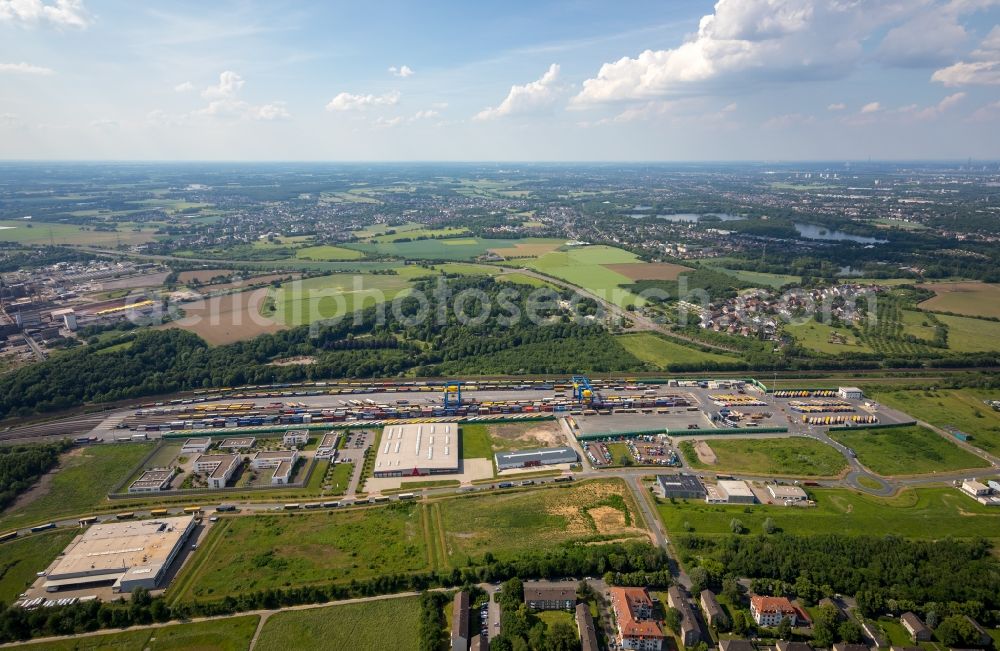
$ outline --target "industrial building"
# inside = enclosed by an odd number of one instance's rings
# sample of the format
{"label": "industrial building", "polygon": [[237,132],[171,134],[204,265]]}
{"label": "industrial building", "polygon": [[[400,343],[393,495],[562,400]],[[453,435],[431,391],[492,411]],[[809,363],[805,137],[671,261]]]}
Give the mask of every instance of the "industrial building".
{"label": "industrial building", "polygon": [[697,476],[683,473],[673,475],[657,475],[655,490],[658,495],[665,499],[700,499],[706,496],[705,487]]}
{"label": "industrial building", "polygon": [[63,589],[72,589],[101,584],[111,584],[115,592],[130,592],[139,587],[150,589],[159,588],[170,566],[195,526],[195,519],[193,515],[161,519],[95,524],[70,544],[49,572],[44,585],[46,591],[53,592]]}
{"label": "industrial building", "polygon": [[459,472],[459,454],[458,445],[459,429],[456,423],[430,423],[393,425],[384,428],[374,467],[374,477],[380,478],[387,477],[420,476],[435,474],[453,474]]}
{"label": "industrial building", "polygon": [[843,400],[859,400],[863,399],[863,392],[860,388],[854,387],[839,387],[837,391],[837,396]]}
{"label": "industrial building", "polygon": [[171,481],[175,474],[174,469],[152,469],[144,472],[128,488],[128,493],[139,493],[156,492],[170,489]]}
{"label": "industrial building", "polygon": [[211,439],[207,437],[202,438],[188,438],[182,445],[181,450],[181,454],[204,454],[211,447]]}
{"label": "industrial building", "polygon": [[241,456],[234,454],[214,454],[210,455],[202,455],[195,459],[194,466],[195,471],[207,475],[206,480],[209,487],[215,489],[224,488],[229,480],[242,463]]}
{"label": "industrial building", "polygon": [[756,503],[756,498],[753,492],[746,482],[739,480],[719,480],[715,486],[706,486],[706,502],[710,503],[729,504],[752,504]]}
{"label": "industrial building", "polygon": [[337,432],[329,432],[324,434],[315,452],[315,458],[319,459],[326,458],[331,458],[336,456],[336,452],[340,439],[340,434]]}
{"label": "industrial building", "polygon": [[767,487],[768,492],[775,501],[782,502],[799,502],[808,500],[808,495],[801,487],[792,485],[792,486],[769,484]]}
{"label": "industrial building", "polygon": [[560,448],[542,448],[518,451],[500,452],[495,454],[496,467],[498,471],[558,464],[578,462],[579,458],[575,450],[569,447]]}

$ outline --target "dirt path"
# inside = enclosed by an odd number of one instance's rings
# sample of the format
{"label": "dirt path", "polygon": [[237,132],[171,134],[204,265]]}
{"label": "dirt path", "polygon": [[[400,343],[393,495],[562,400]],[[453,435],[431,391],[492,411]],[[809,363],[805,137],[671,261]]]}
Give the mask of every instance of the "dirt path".
{"label": "dirt path", "polygon": [[31,487],[26,491],[17,496],[15,500],[7,509],[13,511],[28,505],[48,493],[52,482],[56,474],[64,469],[64,459],[71,456],[79,456],[83,453],[84,448],[78,447],[64,454],[60,459],[59,463],[53,469],[46,473]]}
{"label": "dirt path", "polygon": [[718,461],[716,455],[707,442],[703,441],[698,441],[694,443],[694,449],[701,463],[708,465],[715,465]]}

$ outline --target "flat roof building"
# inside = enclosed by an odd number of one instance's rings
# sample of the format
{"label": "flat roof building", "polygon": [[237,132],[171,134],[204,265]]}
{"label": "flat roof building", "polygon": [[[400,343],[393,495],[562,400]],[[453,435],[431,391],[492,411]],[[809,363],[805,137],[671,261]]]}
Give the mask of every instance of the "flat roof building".
{"label": "flat roof building", "polygon": [[159,519],[95,524],[70,544],[47,575],[44,586],[47,591],[54,592],[64,588],[73,589],[90,585],[111,583],[115,592],[130,592],[138,587],[152,589],[160,587],[170,565],[195,526],[194,515]]}
{"label": "flat roof building", "polygon": [[229,480],[243,462],[238,454],[213,454],[211,455],[201,455],[195,460],[194,465],[196,471],[205,474],[209,488],[217,489],[224,488]]}
{"label": "flat roof building", "polygon": [[793,502],[806,501],[808,497],[805,491],[798,486],[792,486],[769,484],[767,488],[768,492],[775,501],[784,502]]}
{"label": "flat roof building", "polygon": [[978,481],[972,479],[963,481],[961,488],[966,493],[973,496],[982,496],[991,494],[991,489],[986,485]]}
{"label": "flat roof building", "polygon": [[316,450],[315,456],[317,459],[322,458],[330,458],[335,456],[340,439],[340,434],[337,432],[328,432],[323,435]]}
{"label": "flat roof building", "polygon": [[567,463],[576,463],[579,459],[575,450],[569,447],[543,448],[495,453],[495,460],[498,471],[503,470],[515,469]]}
{"label": "flat roof building", "polygon": [[294,466],[293,462],[286,460],[282,460],[274,470],[271,480],[271,485],[285,485],[290,483],[292,473]]}
{"label": "flat roof building", "polygon": [[170,488],[171,481],[175,474],[173,469],[153,469],[145,471],[128,488],[128,493],[139,493],[156,492],[166,490]]}
{"label": "flat roof building", "polygon": [[181,453],[190,454],[198,453],[201,454],[205,453],[211,445],[211,439],[207,437],[202,438],[189,438],[182,444]]}
{"label": "flat roof building", "polygon": [[252,448],[255,444],[255,437],[240,437],[238,438],[226,438],[218,445],[219,449],[232,450],[243,450]]}
{"label": "flat roof building", "polygon": [[250,459],[250,465],[254,470],[258,470],[276,468],[283,462],[288,462],[293,464],[297,461],[299,454],[297,450],[278,450],[274,451],[260,451],[254,454]]}
{"label": "flat roof building", "polygon": [[284,446],[289,447],[300,445],[304,445],[308,442],[309,436],[309,431],[304,429],[298,430],[289,430],[285,432],[282,440]]}
{"label": "flat roof building", "polygon": [[711,503],[748,504],[752,504],[756,502],[756,497],[746,482],[738,480],[719,480],[715,486],[706,486],[706,502]]}
{"label": "flat roof building", "polygon": [[420,476],[434,474],[453,474],[459,472],[459,429],[456,423],[410,423],[385,427],[375,461],[373,476],[380,477]]}
{"label": "flat roof building", "polygon": [[655,489],[658,495],[665,499],[700,499],[706,496],[705,487],[697,476],[683,473],[672,475],[657,475]]}
{"label": "flat roof building", "polygon": [[854,387],[839,387],[837,393],[840,398],[845,400],[850,399],[859,400],[863,398],[863,392],[860,388]]}

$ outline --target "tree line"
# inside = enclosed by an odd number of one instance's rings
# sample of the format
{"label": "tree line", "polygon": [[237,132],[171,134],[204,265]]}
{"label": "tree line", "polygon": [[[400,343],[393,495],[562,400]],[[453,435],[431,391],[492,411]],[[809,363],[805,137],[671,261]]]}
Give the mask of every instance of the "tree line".
{"label": "tree line", "polygon": [[0,511],[10,505],[20,493],[27,489],[43,475],[58,464],[59,455],[73,444],[66,440],[61,442],[9,447],[0,447]]}

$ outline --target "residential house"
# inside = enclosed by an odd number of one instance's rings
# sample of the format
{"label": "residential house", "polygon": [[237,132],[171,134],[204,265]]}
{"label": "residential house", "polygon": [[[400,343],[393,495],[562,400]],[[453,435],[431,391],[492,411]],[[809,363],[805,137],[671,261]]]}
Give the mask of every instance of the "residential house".
{"label": "residential house", "polygon": [[572,582],[559,582],[532,581],[523,583],[524,601],[533,610],[563,610],[572,611],[576,603],[576,584]]}
{"label": "residential house", "polygon": [[670,587],[667,594],[669,606],[678,610],[681,614],[680,633],[681,640],[685,646],[694,646],[701,640],[701,632],[696,618],[685,591],[679,586],[675,585]]}
{"label": "residential house", "polygon": [[799,612],[787,598],[758,595],[752,595],[750,610],[754,620],[758,625],[772,627],[777,626],[783,618],[788,617],[792,626],[796,625]]}
{"label": "residential house", "polygon": [[932,632],[920,619],[914,612],[906,612],[899,618],[902,625],[907,631],[914,642],[929,641],[932,637]]}
{"label": "residential house", "polygon": [[707,589],[700,592],[700,603],[708,625],[715,628],[727,622],[727,617],[724,610],[718,602],[714,593]]}
{"label": "residential house", "polygon": [[576,605],[575,618],[581,641],[581,651],[598,651],[599,649],[595,625],[587,603],[580,603]]}
{"label": "residential house", "polygon": [[467,651],[469,644],[469,615],[470,597],[468,592],[463,590],[456,593],[453,603],[451,634],[451,643],[452,651]]}
{"label": "residential house", "polygon": [[610,591],[611,605],[618,626],[617,643],[620,648],[635,651],[658,651],[662,649],[665,637],[658,624],[652,618],[652,601],[644,588],[612,587]]}

